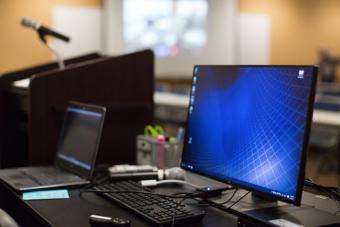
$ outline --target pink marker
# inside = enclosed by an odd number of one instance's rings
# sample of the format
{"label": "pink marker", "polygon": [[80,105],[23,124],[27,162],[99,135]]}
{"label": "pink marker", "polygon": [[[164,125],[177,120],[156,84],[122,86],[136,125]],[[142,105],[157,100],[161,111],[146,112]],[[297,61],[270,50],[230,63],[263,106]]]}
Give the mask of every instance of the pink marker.
{"label": "pink marker", "polygon": [[157,138],[158,147],[157,162],[157,167],[160,169],[164,169],[164,165],[165,151],[165,139],[164,135],[158,135]]}

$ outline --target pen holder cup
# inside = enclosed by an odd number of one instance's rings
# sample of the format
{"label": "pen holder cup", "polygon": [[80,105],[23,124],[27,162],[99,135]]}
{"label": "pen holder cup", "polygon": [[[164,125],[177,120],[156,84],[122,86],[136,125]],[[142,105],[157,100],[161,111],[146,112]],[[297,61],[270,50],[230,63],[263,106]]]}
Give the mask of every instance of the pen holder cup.
{"label": "pen holder cup", "polygon": [[149,136],[141,135],[137,135],[137,165],[150,165],[158,167],[160,169],[175,167],[179,166],[181,157],[181,152],[180,147],[178,143],[172,141],[168,141],[160,138]]}

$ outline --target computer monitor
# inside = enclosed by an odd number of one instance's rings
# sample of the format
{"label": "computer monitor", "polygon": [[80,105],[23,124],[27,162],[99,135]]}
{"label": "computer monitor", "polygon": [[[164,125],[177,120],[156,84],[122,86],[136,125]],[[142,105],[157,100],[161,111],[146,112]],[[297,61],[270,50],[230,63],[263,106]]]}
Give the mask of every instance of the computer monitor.
{"label": "computer monitor", "polygon": [[305,163],[315,93],[317,68],[312,66],[199,66],[194,67],[185,139],[181,163],[181,167],[191,172],[208,177],[258,193],[270,198],[300,205],[303,184]]}

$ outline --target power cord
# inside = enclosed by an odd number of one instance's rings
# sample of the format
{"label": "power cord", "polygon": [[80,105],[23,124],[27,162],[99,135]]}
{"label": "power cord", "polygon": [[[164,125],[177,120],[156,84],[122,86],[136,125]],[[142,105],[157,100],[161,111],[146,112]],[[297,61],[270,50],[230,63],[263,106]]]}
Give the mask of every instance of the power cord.
{"label": "power cord", "polygon": [[100,174],[96,175],[90,183],[91,184],[88,184],[82,187],[80,190],[84,190],[94,187],[94,186],[104,184],[105,182],[110,180],[110,176],[109,176],[106,174]]}
{"label": "power cord", "polygon": [[314,182],[310,179],[306,178],[308,179],[305,179],[304,184],[305,186],[313,188],[317,190],[325,193],[333,197],[335,200],[340,201],[340,189],[336,187],[326,186],[321,185]]}
{"label": "power cord", "polygon": [[[178,208],[185,200],[190,199],[194,199],[195,197],[191,196],[195,194],[193,193],[187,193],[188,197],[185,197],[180,200],[173,209],[172,217],[171,226],[172,227],[174,227],[175,221],[176,211]],[[186,194],[184,193],[174,193],[177,194]]]}
{"label": "power cord", "polygon": [[142,186],[145,187],[153,187],[162,184],[181,184],[190,186],[196,189],[199,189],[204,187],[202,186],[191,183],[187,181],[179,180],[159,180],[161,181],[153,180],[142,180],[141,183]]}
{"label": "power cord", "polygon": [[214,203],[214,204],[219,205],[223,205],[228,203],[233,199],[235,195],[238,190],[237,187],[232,194],[226,201],[218,203]]}
{"label": "power cord", "polygon": [[238,203],[246,196],[251,192],[249,191],[247,192],[232,204],[228,207],[226,209],[228,210],[232,208],[232,207]]}
{"label": "power cord", "polygon": [[339,210],[334,213],[334,214],[338,214],[340,211],[340,189],[335,187],[328,186],[324,186],[316,183],[312,180],[308,178],[306,180],[305,178],[304,185],[305,187],[309,187],[317,190],[327,195],[332,199],[333,199],[339,209]]}
{"label": "power cord", "polygon": [[212,206],[219,209],[227,211],[229,210],[238,203],[251,192],[249,191],[247,192],[243,195],[230,205],[227,207],[223,206],[228,203],[233,199],[235,195],[238,190],[239,189],[235,189],[235,190],[231,196],[225,201],[220,203],[217,203],[209,201],[210,205],[211,206]]}

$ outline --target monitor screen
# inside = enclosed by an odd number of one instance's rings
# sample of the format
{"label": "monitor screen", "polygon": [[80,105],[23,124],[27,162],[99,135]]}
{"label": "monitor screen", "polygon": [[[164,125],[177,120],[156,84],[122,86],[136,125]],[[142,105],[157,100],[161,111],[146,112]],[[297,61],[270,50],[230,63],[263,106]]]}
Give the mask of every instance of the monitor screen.
{"label": "monitor screen", "polygon": [[195,66],[188,112],[187,126],[181,165],[184,169],[250,190],[277,199],[298,205],[300,204],[306,152],[311,120],[316,80],[316,68],[312,66]]}
{"label": "monitor screen", "polygon": [[85,107],[69,106],[66,110],[64,119],[62,132],[60,136],[57,156],[59,160],[63,160],[77,167],[90,171],[94,163],[95,157],[97,152],[98,142],[101,135],[102,123],[103,123],[104,113],[100,107],[95,111]]}

